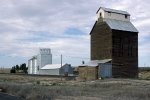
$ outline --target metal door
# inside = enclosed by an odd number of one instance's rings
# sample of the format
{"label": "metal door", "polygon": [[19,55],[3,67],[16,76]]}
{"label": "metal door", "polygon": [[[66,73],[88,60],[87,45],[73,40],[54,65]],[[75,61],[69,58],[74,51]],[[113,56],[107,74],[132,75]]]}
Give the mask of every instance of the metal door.
{"label": "metal door", "polygon": [[106,63],[102,64],[99,64],[99,77],[104,78],[111,78],[112,76],[112,64],[110,63]]}

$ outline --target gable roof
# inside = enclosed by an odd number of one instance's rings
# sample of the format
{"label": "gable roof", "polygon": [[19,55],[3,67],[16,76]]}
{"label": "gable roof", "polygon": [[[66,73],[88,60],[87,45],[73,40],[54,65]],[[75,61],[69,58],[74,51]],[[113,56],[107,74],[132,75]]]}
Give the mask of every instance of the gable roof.
{"label": "gable roof", "polygon": [[108,24],[111,29],[118,30],[126,31],[133,32],[138,32],[138,31],[130,21],[124,21],[112,19],[104,19],[104,21]]}
{"label": "gable roof", "polygon": [[99,65],[97,64],[100,64],[101,62],[101,64],[110,62],[112,59],[106,59],[102,60],[93,60],[87,63],[86,63],[78,66],[87,66],[94,67]]}
{"label": "gable roof", "polygon": [[71,65],[69,64],[62,64],[62,67],[61,64],[48,64],[41,68],[42,69],[57,69],[62,68],[67,66],[71,67]]}
{"label": "gable roof", "polygon": [[[109,18],[105,19],[107,18],[103,19],[103,23],[104,21],[110,28],[110,29],[123,31],[134,32],[138,33],[138,31],[130,21],[124,21],[113,19],[107,19]],[[98,25],[102,22],[96,21],[90,33],[91,35],[94,29],[99,30],[99,27],[102,25]]]}
{"label": "gable roof", "polygon": [[[61,68],[61,64],[49,64],[47,65],[46,65],[40,69],[57,69]],[[63,65],[64,65],[64,64],[63,63]]]}
{"label": "gable roof", "polygon": [[63,64],[61,68],[68,67],[72,67],[71,64],[66,64],[68,63],[64,64]]}
{"label": "gable roof", "polygon": [[109,12],[121,14],[127,15],[131,16],[130,15],[127,11],[117,10],[108,8],[102,7],[100,7],[96,13],[98,13],[100,9],[105,10],[103,11]]}

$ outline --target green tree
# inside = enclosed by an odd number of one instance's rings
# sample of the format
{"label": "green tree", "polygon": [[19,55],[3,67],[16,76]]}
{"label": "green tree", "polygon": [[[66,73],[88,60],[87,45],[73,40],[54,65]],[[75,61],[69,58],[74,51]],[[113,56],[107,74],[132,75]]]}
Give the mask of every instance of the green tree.
{"label": "green tree", "polygon": [[13,69],[10,70],[10,73],[16,73],[16,69],[15,66],[11,68]]}
{"label": "green tree", "polygon": [[13,66],[11,70],[10,69],[10,73],[16,73],[16,71],[19,72],[17,71],[22,70],[23,73],[28,73],[27,70],[28,70],[28,66],[27,68],[25,63],[24,63],[22,64],[19,66],[20,65]]}
{"label": "green tree", "polygon": [[24,63],[20,65],[20,69],[23,70],[24,73],[27,73],[28,68],[27,68],[25,63]]}
{"label": "green tree", "polygon": [[19,65],[16,65],[16,70],[19,71],[20,69]]}

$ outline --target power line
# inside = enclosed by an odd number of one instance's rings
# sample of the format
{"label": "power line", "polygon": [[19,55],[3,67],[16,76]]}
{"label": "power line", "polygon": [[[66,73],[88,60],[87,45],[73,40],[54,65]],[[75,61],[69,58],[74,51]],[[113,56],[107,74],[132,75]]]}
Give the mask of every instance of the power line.
{"label": "power line", "polygon": [[[74,58],[85,59],[89,59],[91,58],[85,57],[73,56],[69,56],[63,55],[63,57],[68,58]],[[56,56],[60,57],[60,55],[54,55],[52,56]]]}
{"label": "power line", "polygon": [[[74,58],[85,59],[89,59],[91,58],[85,57],[73,56],[67,56],[63,55],[63,57],[68,58]],[[16,57],[20,57],[16,55],[15,56],[13,55],[2,54],[0,54],[0,56],[10,57],[15,58]],[[55,56],[60,57],[60,55],[52,55]],[[24,58],[29,58],[27,57],[21,57]]]}

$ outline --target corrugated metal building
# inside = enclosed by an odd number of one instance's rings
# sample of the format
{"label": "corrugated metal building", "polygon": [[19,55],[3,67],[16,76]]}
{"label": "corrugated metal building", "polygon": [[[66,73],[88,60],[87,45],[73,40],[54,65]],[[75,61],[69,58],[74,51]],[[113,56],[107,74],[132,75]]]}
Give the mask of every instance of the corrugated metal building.
{"label": "corrugated metal building", "polygon": [[91,60],[95,60],[112,59],[112,76],[115,77],[123,77],[134,78],[138,77],[138,31],[130,21],[130,15],[128,12],[124,11],[117,10],[101,7],[100,8],[97,12],[97,20],[94,25],[90,33],[91,37]]}
{"label": "corrugated metal building", "polygon": [[38,73],[37,66],[38,66],[37,63],[37,56],[33,56],[29,61],[28,59],[28,74],[37,74]]}
{"label": "corrugated metal building", "polygon": [[63,65],[60,69],[60,75],[69,76],[73,76],[73,73],[74,69],[70,64],[67,64]]}
{"label": "corrugated metal building", "polygon": [[29,61],[28,59],[28,74],[32,74],[47,75],[61,75],[72,76],[73,74],[74,67],[73,69],[70,64],[62,64],[62,67],[61,64],[52,64],[52,58],[51,49],[47,48],[43,48],[39,50],[39,54],[37,56],[33,56]]}
{"label": "corrugated metal building", "polygon": [[59,75],[59,68],[62,66],[59,64],[50,64],[46,65],[44,67],[40,68],[39,73],[41,75]]}
{"label": "corrugated metal building", "polygon": [[48,64],[52,64],[52,56],[51,49],[47,48],[41,48],[39,51],[39,53],[37,57],[37,61],[38,59],[37,64],[39,67],[40,68],[41,68]]}
{"label": "corrugated metal building", "polygon": [[37,56],[33,56],[29,61],[28,59],[28,74],[40,74],[39,70],[43,67],[48,64],[52,64],[52,58],[51,49],[47,48],[42,48],[39,50],[39,54]]}
{"label": "corrugated metal building", "polygon": [[73,74],[73,69],[70,64],[62,64],[62,67],[61,64],[49,64],[47,65],[46,65],[39,70],[39,74],[42,75],[59,75],[68,76],[72,76]]}
{"label": "corrugated metal building", "polygon": [[79,73],[79,80],[95,80],[101,78],[105,78],[112,77],[112,70],[111,70],[112,68],[111,59],[106,59],[104,60],[94,60],[84,64],[80,65],[78,69]]}
{"label": "corrugated metal building", "polygon": [[98,72],[99,74],[99,78],[111,78],[112,76],[112,66],[111,62],[106,62],[108,63],[99,63],[99,68]]}

